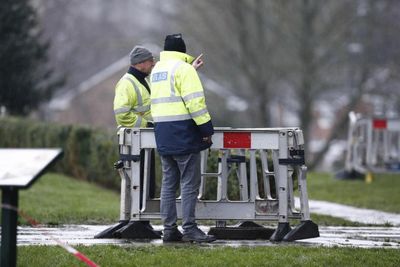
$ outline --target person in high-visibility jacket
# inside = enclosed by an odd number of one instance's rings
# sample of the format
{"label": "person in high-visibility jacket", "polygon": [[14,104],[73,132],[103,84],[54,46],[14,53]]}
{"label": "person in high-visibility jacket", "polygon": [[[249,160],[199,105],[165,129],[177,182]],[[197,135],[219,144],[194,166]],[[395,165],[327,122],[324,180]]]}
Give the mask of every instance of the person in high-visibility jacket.
{"label": "person in high-visibility jacket", "polygon": [[130,62],[131,64],[127,73],[120,79],[115,88],[114,109],[115,118],[118,126],[129,127],[147,127],[148,122],[151,121],[150,102],[150,87],[145,79],[150,73],[155,64],[153,56],[151,52],[142,46],[135,46],[130,54]]}
{"label": "person in high-visibility jacket", "polygon": [[[198,228],[195,219],[195,208],[198,196],[201,176],[200,169],[200,151],[208,148],[212,145],[211,138],[214,132],[210,115],[207,109],[203,88],[195,68],[203,63],[199,60],[193,62],[193,58],[186,53],[186,46],[180,33],[166,36],[164,50],[160,54],[160,60],[154,67],[150,77],[152,90],[151,99],[151,111],[154,122],[156,143],[161,159],[163,175],[161,190],[160,212],[164,227],[164,234],[163,238],[164,242],[173,241],[210,242],[215,240],[215,236],[207,235]],[[177,228],[176,193],[179,182],[181,186],[182,220],[183,235]]]}
{"label": "person in high-visibility jacket", "polygon": [[[133,127],[137,128],[142,127],[152,127],[150,105],[150,88],[146,78],[150,73],[155,64],[153,55],[149,50],[142,46],[135,46],[130,53],[130,66],[127,72],[118,82],[115,88],[114,107],[114,111],[115,117],[118,127]],[[155,157],[154,150],[151,150],[149,185],[149,198],[155,198]],[[143,193],[144,167],[144,149],[140,153],[140,185],[141,194]],[[149,221],[140,221],[151,230],[152,228]],[[142,197],[140,197],[140,208],[142,205]],[[129,228],[129,224],[125,227]]]}

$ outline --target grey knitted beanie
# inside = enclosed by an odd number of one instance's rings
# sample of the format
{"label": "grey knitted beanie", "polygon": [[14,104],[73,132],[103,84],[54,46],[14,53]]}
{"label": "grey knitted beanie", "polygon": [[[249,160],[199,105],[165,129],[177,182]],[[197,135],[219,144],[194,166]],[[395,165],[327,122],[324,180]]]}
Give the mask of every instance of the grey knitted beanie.
{"label": "grey knitted beanie", "polygon": [[135,46],[130,53],[130,61],[131,65],[134,65],[145,61],[153,58],[153,56],[151,52],[142,46]]}

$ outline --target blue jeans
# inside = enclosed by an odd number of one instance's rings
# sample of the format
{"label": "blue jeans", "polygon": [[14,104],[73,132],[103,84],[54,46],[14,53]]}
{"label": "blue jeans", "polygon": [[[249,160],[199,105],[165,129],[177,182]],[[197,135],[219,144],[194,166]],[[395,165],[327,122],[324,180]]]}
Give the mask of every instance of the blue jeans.
{"label": "blue jeans", "polygon": [[201,176],[200,169],[200,153],[193,153],[195,154],[190,154],[175,156],[161,156],[162,169],[163,173],[161,192],[160,211],[164,226],[164,230],[170,230],[177,227],[176,192],[180,181],[181,191],[182,219],[182,226],[184,233],[191,232],[197,225],[195,219],[195,209],[199,192]]}

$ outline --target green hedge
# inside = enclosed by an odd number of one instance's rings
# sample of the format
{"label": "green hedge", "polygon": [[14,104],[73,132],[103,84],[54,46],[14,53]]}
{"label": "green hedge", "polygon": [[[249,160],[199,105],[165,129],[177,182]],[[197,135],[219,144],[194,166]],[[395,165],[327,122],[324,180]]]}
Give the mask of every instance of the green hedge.
{"label": "green hedge", "polygon": [[76,126],[52,124],[35,121],[19,118],[8,117],[0,119],[0,147],[7,148],[45,148],[58,147],[63,149],[64,153],[63,157],[55,166],[55,171],[61,172],[79,179],[95,182],[102,185],[110,188],[119,190],[120,186],[120,179],[117,173],[113,168],[113,163],[118,159],[117,138],[115,132],[80,126]]}
{"label": "green hedge", "polygon": [[[116,132],[80,126],[62,125],[51,123],[52,124],[19,118],[8,117],[0,119],[0,147],[11,148],[27,147],[32,148],[38,147],[42,148],[59,147],[63,149],[64,155],[62,159],[55,165],[54,170],[79,179],[93,182],[114,190],[120,190],[120,179],[112,164],[118,160],[118,146]],[[239,185],[234,169],[228,180],[228,197],[232,200],[239,200]],[[217,191],[217,178],[207,178],[205,199],[216,199]],[[211,172],[216,173],[218,169],[218,151],[214,151],[209,155],[207,172]],[[156,171],[157,175],[156,186],[156,195],[159,195],[161,182],[161,171],[159,158],[156,155]],[[264,196],[261,169],[258,167],[259,191],[262,196]],[[247,176],[250,177],[249,168]],[[258,158],[258,166],[261,165]]]}

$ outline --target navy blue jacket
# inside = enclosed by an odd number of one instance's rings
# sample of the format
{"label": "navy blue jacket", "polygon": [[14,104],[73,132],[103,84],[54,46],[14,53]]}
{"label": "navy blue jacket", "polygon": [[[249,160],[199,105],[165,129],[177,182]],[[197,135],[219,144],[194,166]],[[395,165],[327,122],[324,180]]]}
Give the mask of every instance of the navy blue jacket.
{"label": "navy blue jacket", "polygon": [[158,153],[163,156],[170,155],[181,155],[199,152],[210,147],[211,143],[206,142],[201,139],[204,137],[211,136],[214,132],[212,122],[211,120],[199,126],[191,119],[187,120],[170,122],[159,122],[155,123],[155,135]]}

